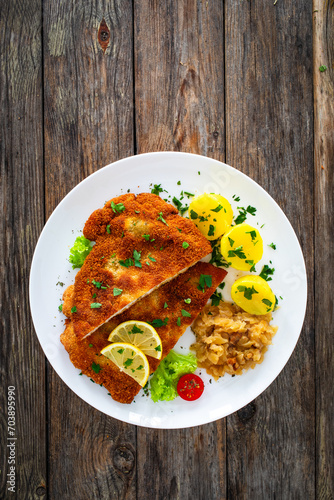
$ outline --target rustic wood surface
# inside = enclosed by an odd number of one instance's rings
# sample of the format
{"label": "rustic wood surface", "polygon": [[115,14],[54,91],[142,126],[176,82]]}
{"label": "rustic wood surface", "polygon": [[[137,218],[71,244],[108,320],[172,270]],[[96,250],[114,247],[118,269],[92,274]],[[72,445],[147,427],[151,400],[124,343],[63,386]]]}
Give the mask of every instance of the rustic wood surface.
{"label": "rustic wood surface", "polygon": [[[1,199],[2,229],[1,248],[1,341],[0,353],[1,463],[0,497],[24,499],[197,499],[202,500],[334,499],[333,298],[330,275],[333,263],[334,75],[334,4],[332,0],[253,0],[101,0],[78,2],[55,0],[1,0],[0,5]],[[37,239],[47,218],[63,197],[82,179],[112,161],[137,153],[160,150],[187,151],[226,161],[261,184],[275,199],[291,221],[303,249],[308,272],[308,309],[300,340],[286,367],[272,385],[257,399],[233,415],[207,425],[181,430],[151,430],[123,423],[94,410],[68,389],[45,359],[30,319],[28,292],[30,264]],[[16,494],[7,490],[7,387],[16,386]]]}

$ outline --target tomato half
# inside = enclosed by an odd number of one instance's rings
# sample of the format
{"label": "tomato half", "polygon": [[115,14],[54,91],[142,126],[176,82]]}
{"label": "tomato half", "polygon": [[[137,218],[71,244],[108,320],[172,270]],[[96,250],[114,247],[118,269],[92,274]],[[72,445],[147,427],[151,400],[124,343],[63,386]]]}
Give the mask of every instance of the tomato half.
{"label": "tomato half", "polygon": [[204,384],[202,380],[198,375],[194,374],[184,374],[179,380],[177,386],[177,391],[180,397],[185,400],[190,401],[197,400],[202,394],[204,390]]}

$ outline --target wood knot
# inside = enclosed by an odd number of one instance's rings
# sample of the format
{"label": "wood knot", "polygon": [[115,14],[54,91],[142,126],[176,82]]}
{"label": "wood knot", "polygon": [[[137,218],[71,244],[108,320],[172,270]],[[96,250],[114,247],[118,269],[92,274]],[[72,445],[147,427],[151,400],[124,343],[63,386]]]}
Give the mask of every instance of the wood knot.
{"label": "wood knot", "polygon": [[105,52],[108,46],[110,39],[110,31],[108,27],[104,18],[103,18],[100,24],[100,26],[98,32],[98,40],[100,45],[104,52]]}
{"label": "wood knot", "polygon": [[218,139],[219,133],[218,131],[214,131],[213,133],[213,137],[216,141]]}
{"label": "wood knot", "polygon": [[124,474],[129,474],[134,469],[135,463],[135,457],[132,451],[128,448],[124,446],[121,446],[114,449],[113,460],[114,465],[118,470]]}
{"label": "wood knot", "polygon": [[244,424],[248,421],[255,415],[256,411],[256,406],[254,402],[251,402],[246,406],[238,411],[237,414],[240,421]]}
{"label": "wood knot", "polygon": [[41,497],[42,496],[46,494],[46,490],[45,486],[40,486],[38,487],[37,487],[36,491],[36,495]]}

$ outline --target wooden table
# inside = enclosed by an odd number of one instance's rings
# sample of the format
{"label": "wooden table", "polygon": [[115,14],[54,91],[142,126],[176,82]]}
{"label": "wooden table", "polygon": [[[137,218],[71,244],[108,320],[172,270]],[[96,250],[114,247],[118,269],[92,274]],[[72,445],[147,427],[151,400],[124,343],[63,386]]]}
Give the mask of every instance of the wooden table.
{"label": "wooden table", "polygon": [[[1,210],[2,216],[1,261],[1,433],[3,445],[1,459],[1,498],[36,499],[229,499],[334,499],[333,390],[333,312],[332,271],[333,260],[334,72],[334,0],[260,0],[102,0],[91,1],[31,0],[2,0],[1,5],[0,35],[1,39],[0,91],[1,99]],[[35,245],[44,224],[57,204],[78,182],[105,165],[132,154],[165,150],[192,152],[216,158],[244,172],[265,188],[285,211],[299,238],[307,264],[309,291],[305,325],[295,351],[281,374],[260,397],[233,415],[210,424],[183,430],[152,430],[125,424],[97,412],[71,392],[47,363],[32,326],[28,297],[29,270]],[[7,490],[7,386],[16,387],[16,494]]]}

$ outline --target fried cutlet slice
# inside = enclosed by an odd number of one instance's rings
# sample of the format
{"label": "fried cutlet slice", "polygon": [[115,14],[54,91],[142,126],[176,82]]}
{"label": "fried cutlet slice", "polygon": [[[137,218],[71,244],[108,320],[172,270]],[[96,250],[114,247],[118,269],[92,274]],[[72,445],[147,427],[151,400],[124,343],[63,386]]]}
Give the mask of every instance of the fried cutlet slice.
{"label": "fried cutlet slice", "polygon": [[158,286],[184,271],[211,252],[211,246],[192,221],[179,215],[175,207],[167,203],[155,194],[144,193],[137,196],[133,194],[122,195],[107,202],[103,209],[96,210],[88,219],[84,228],[84,237],[97,242],[76,275],[72,303],[73,310],[72,319],[74,332],[81,338],[86,337],[115,315],[120,313],[141,297],[145,296]]}
{"label": "fried cutlet slice", "polygon": [[[147,296],[139,300],[121,314],[116,316],[99,328],[88,337],[80,340],[74,331],[72,319],[68,319],[65,331],[61,336],[61,341],[68,352],[72,363],[86,375],[99,384],[103,384],[109,392],[113,399],[121,403],[130,403],[141,388],[139,384],[126,374],[120,371],[115,364],[99,352],[109,344],[108,337],[115,327],[121,323],[130,320],[150,322],[155,326],[162,342],[162,359],[168,354],[188,327],[198,315],[212,294],[225,277],[227,271],[203,262],[199,262],[189,269],[172,280],[162,285]],[[64,293],[63,312],[69,316],[72,302],[73,284]],[[151,373],[155,371],[160,361],[148,356]]]}

